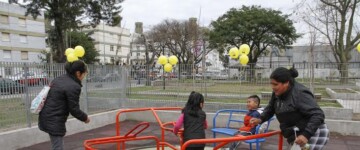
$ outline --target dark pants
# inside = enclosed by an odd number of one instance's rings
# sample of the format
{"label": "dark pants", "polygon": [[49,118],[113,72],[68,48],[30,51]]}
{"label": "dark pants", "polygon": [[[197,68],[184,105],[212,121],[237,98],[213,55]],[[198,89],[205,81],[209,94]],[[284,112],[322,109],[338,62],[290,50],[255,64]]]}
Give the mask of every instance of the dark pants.
{"label": "dark pants", "polygon": [[56,136],[48,135],[50,136],[51,146],[51,150],[63,150],[64,148],[63,136]]}

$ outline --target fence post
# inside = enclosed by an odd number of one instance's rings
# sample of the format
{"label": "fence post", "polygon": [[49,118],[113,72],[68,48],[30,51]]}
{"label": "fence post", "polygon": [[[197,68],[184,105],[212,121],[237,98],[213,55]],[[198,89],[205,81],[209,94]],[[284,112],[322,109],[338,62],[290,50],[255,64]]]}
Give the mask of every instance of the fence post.
{"label": "fence post", "polygon": [[88,92],[87,85],[87,81],[85,78],[85,82],[83,83],[85,83],[83,89],[84,87],[84,104],[83,102],[84,106],[84,112],[87,113],[88,113],[88,102],[89,104],[88,99]]}
{"label": "fence post", "polygon": [[28,80],[28,76],[29,68],[26,63],[24,63],[23,68],[25,76],[25,103],[26,117],[27,125],[30,129],[31,125],[31,123],[32,119],[31,121],[30,106],[31,104],[29,95]]}

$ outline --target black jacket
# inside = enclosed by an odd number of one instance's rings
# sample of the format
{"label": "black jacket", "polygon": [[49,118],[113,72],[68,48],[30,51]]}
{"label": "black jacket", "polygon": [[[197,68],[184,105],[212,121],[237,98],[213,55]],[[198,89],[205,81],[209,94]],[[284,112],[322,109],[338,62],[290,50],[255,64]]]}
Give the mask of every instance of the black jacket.
{"label": "black jacket", "polygon": [[54,136],[64,136],[66,132],[66,128],[65,123],[69,115],[69,113],[76,118],[84,122],[87,118],[87,114],[80,110],[79,105],[79,99],[81,91],[81,81],[70,75],[66,74],[56,78],[52,81],[50,90],[43,108],[39,115],[39,129],[50,134]]}
{"label": "black jacket", "polygon": [[[185,111],[184,112],[184,131],[183,135],[184,143],[189,140],[194,139],[205,139],[205,131],[206,113],[202,110],[198,110],[197,114],[199,115],[195,116],[191,115]],[[205,144],[191,144],[193,145],[189,145],[188,147],[205,147]]]}
{"label": "black jacket", "polygon": [[301,130],[296,135],[303,135],[309,140],[314,134],[320,125],[324,124],[325,117],[323,112],[318,105],[315,100],[313,95],[308,88],[301,84],[295,82],[286,92],[278,97],[273,93],[268,105],[265,109],[261,116],[262,122],[266,121],[270,118],[275,114],[280,124],[280,128],[284,137],[287,138],[288,143],[292,143],[295,139],[293,127],[296,126]]}

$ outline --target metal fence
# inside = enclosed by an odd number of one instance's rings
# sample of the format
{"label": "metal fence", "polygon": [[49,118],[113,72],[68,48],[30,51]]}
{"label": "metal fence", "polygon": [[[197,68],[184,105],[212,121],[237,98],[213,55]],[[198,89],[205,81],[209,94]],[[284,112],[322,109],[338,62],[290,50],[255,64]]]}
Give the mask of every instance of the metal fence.
{"label": "metal fence", "polygon": [[[234,108],[245,108],[245,107],[232,104],[245,103],[246,98],[251,95],[256,94],[263,98],[263,104],[266,104],[271,94],[270,80],[268,76],[278,67],[289,67],[288,63],[273,63],[271,67],[267,64],[259,63],[255,65],[248,64],[247,66],[233,65],[222,70],[213,70],[207,69],[206,71],[197,66],[191,65],[176,65],[170,73],[163,72],[162,67],[146,66],[133,66],[129,67],[130,72],[129,85],[127,94],[131,102],[127,103],[127,107],[171,106],[178,106],[183,107],[191,91],[196,91],[200,92],[205,96],[207,104],[214,102],[219,102],[222,104],[230,104]],[[333,63],[294,63],[293,65],[298,71],[299,75],[297,81],[312,89],[317,100],[330,100],[319,103],[322,106],[334,106],[339,107],[347,105],[352,106],[354,110],[360,110],[360,105],[354,105],[347,100],[342,102],[336,102],[335,97],[328,94],[327,88],[339,90],[344,89],[350,89],[355,90],[355,94],[359,90],[360,78],[360,63],[350,63],[347,65],[348,69],[340,71],[348,73],[348,77],[341,77],[339,69],[339,64]],[[206,105],[206,111],[216,111],[219,107],[211,105]]]}
{"label": "metal fence", "polygon": [[[245,109],[245,101],[248,96],[256,94],[262,97],[262,104],[266,104],[271,94],[271,90],[269,77],[272,71],[278,67],[289,67],[286,65],[273,63],[271,67],[267,64],[258,63],[257,65],[250,65],[244,66],[234,65],[221,70],[212,69],[202,70],[200,66],[192,65],[175,65],[171,73],[164,73],[162,67],[138,65],[130,66],[92,65],[88,65],[89,71],[87,77],[83,81],[83,87],[80,102],[81,109],[90,114],[122,108],[141,107],[146,107],[173,106],[183,107],[191,91],[197,91],[202,93],[206,99],[206,103],[205,108],[207,112],[213,112],[219,109],[226,108],[236,108]],[[10,63],[0,62],[0,86],[1,90],[0,101],[0,131],[9,130],[37,125],[37,119],[38,115],[31,114],[29,109],[31,100],[37,95],[44,85],[48,84],[55,78],[60,75],[64,74],[64,64],[15,63]],[[348,76],[345,81],[340,75],[337,64],[323,63],[314,63],[314,70],[311,69],[312,64],[306,63],[294,63],[300,75],[296,80],[312,88],[318,99],[343,99],[339,103],[345,107],[353,108],[355,112],[360,113],[359,93],[360,75],[360,63],[353,63],[348,65]],[[329,94],[328,88],[340,94],[337,95]],[[347,97],[342,97],[338,98],[339,95],[347,95]]]}
{"label": "metal fence", "polygon": [[[16,128],[29,127],[37,125],[38,115],[32,114],[29,109],[30,108],[31,100],[39,93],[43,86],[48,84],[55,78],[65,73],[64,64],[50,64],[28,63],[8,63],[0,62],[0,88],[1,92],[0,99],[0,131],[16,129]],[[82,83],[82,91],[80,99],[80,105],[81,109],[90,114],[117,109],[121,108],[121,101],[126,100],[126,92],[128,72],[125,67],[115,66],[106,66],[88,65],[88,69],[89,69],[87,77]]]}

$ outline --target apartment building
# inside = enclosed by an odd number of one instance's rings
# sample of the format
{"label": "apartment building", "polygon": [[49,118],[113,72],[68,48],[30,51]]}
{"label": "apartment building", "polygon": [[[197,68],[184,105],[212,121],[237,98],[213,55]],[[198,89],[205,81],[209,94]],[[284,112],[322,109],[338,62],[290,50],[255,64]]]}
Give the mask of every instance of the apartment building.
{"label": "apartment building", "polygon": [[46,34],[45,33],[44,15],[38,16],[36,20],[29,16],[25,16],[26,9],[21,7],[17,5],[0,2],[0,62],[40,62],[39,56],[43,54],[40,53],[45,50],[46,46],[45,41]]}
{"label": "apartment building", "polygon": [[90,35],[94,40],[95,47],[99,52],[100,56],[98,56],[99,62],[99,63],[104,64],[118,64],[120,65],[129,63],[130,55],[130,44],[131,40],[130,35],[130,30],[128,29],[117,26],[110,26],[100,23],[97,27],[93,28],[88,28],[81,30],[84,32],[92,32],[94,33]]}

